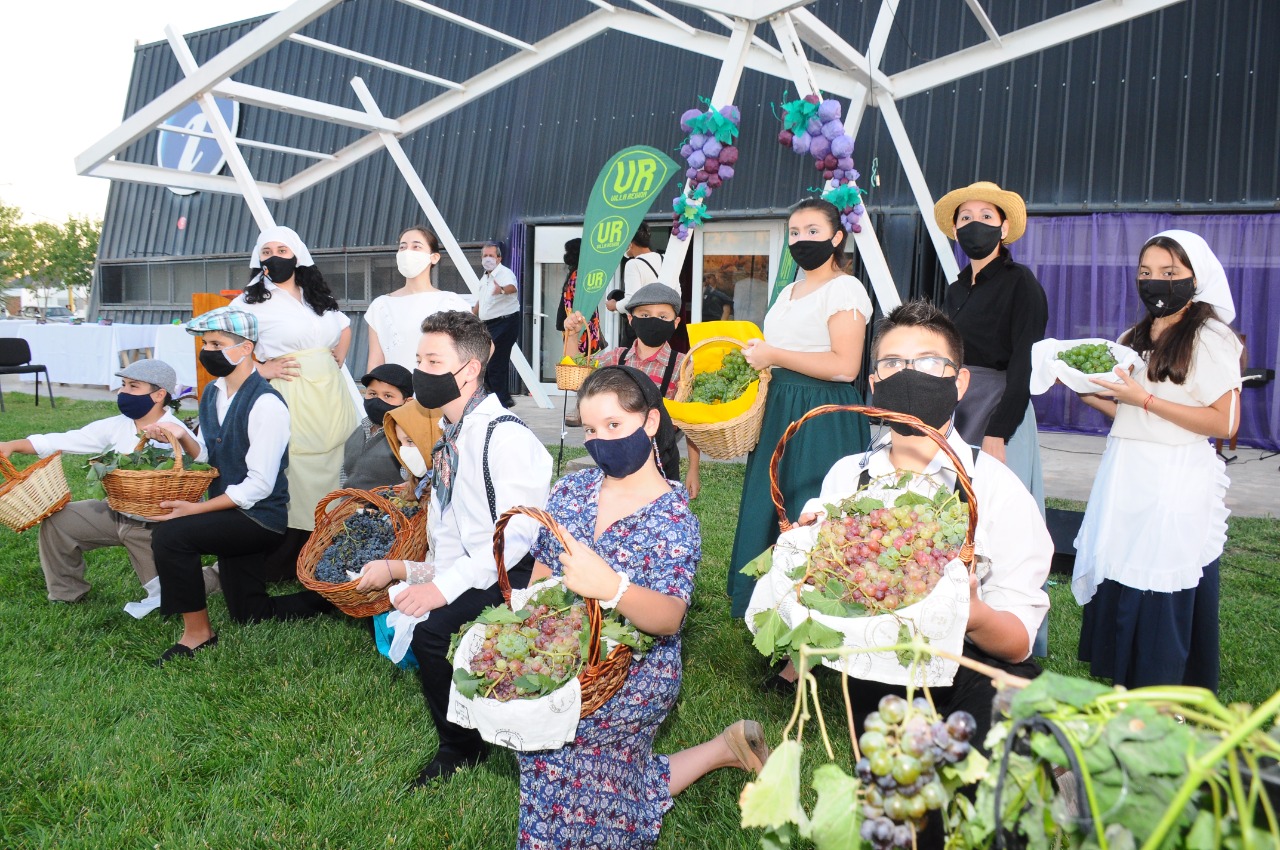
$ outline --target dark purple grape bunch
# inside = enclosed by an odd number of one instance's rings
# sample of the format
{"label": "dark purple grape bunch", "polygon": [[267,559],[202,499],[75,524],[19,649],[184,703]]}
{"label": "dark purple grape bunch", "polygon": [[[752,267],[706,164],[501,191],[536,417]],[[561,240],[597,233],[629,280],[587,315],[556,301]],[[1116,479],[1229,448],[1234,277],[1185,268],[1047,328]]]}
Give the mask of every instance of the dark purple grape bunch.
{"label": "dark purple grape bunch", "polygon": [[860,220],[865,211],[862,201],[862,191],[855,185],[860,175],[853,164],[854,141],[842,122],[842,107],[836,99],[823,99],[818,93],[812,93],[801,99],[783,104],[783,128],[778,137],[779,143],[800,155],[808,154],[812,157],[815,169],[821,173],[824,181],[823,198],[832,202],[840,209],[842,225],[850,232],[861,232]]}
{"label": "dark purple grape bunch", "polygon": [[887,695],[879,702],[878,711],[867,716],[859,743],[861,756],[854,769],[863,789],[863,817],[860,836],[877,850],[912,848],[914,834],[924,827],[928,812],[942,809],[950,799],[937,773],[941,767],[963,761],[969,754],[976,723],[972,715],[963,711],[954,712],[943,722],[927,700],[919,697],[910,703],[898,695]]}
{"label": "dark purple grape bunch", "polygon": [[691,185],[673,203],[673,233],[677,238],[686,239],[694,228],[708,217],[703,208],[703,201],[734,176],[739,150],[735,144],[741,120],[740,110],[734,104],[715,109],[708,104],[707,110],[689,109],[680,118],[680,128],[686,135],[681,144],[680,153],[688,165],[685,174]]}

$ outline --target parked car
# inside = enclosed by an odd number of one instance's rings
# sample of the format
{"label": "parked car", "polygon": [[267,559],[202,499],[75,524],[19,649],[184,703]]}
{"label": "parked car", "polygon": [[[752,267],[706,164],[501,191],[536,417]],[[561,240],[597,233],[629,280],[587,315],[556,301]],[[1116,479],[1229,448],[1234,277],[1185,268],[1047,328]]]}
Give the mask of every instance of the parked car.
{"label": "parked car", "polygon": [[24,318],[40,319],[43,311],[43,317],[46,321],[58,323],[71,323],[76,317],[66,307],[56,306],[47,307],[42,311],[40,307],[32,306],[23,307],[22,314]]}

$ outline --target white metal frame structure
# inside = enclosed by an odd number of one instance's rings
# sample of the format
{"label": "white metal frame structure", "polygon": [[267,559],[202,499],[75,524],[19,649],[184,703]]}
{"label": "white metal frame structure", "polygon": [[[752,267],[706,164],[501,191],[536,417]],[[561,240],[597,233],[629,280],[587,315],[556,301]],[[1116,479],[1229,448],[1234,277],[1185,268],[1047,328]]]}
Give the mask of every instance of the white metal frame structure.
{"label": "white metal frame structure", "polygon": [[[854,136],[868,107],[880,110],[943,268],[951,281],[959,273],[947,239],[932,220],[933,197],[895,103],[904,98],[1176,4],[1184,0],[1101,0],[1008,33],[999,33],[984,11],[982,0],[948,0],[965,3],[988,37],[984,42],[886,76],[880,65],[899,5],[912,0],[882,0],[866,50],[856,49],[806,8],[814,0],[661,0],[701,11],[715,26],[709,30],[693,26],[650,0],[582,0],[584,15],[573,23],[532,44],[421,0],[398,1],[441,21],[477,32],[514,49],[515,53],[465,80],[455,81],[302,35],[298,31],[338,5],[343,0],[296,0],[200,66],[179,34],[169,28],[165,34],[186,77],[133,114],[75,159],[77,174],[243,196],[260,227],[275,223],[266,202],[291,198],[384,148],[390,154],[474,294],[479,281],[421,179],[400,146],[399,140],[606,31],[626,33],[718,59],[722,64],[710,99],[717,106],[733,102],[744,67],[789,81],[800,92],[822,91],[851,101],[844,124]],[[439,86],[443,92],[399,116],[384,116],[361,79],[352,79],[361,110],[233,81],[234,74],[285,41],[333,53]],[[280,183],[256,181],[238,148],[270,143],[233,137],[213,102],[213,95],[364,130],[366,134],[337,152],[290,150],[315,161]],[[226,158],[232,176],[190,173],[116,158],[126,147],[158,129],[164,120],[192,101],[199,103]],[[884,310],[900,301],[872,226],[854,236],[876,298]],[[550,404],[527,360],[517,348],[512,361],[540,405]],[[673,239],[664,268],[675,280],[691,242]],[[776,48],[756,32],[768,24],[777,42]],[[809,61],[810,52],[825,61]]]}

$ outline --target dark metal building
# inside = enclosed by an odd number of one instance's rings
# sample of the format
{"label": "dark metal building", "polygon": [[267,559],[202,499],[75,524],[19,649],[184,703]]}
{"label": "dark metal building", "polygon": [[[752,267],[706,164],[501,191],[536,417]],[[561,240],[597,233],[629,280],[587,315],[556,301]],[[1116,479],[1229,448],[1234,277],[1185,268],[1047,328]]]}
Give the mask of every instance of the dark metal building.
{"label": "dark metal building", "polygon": [[[1280,30],[1280,4],[1272,0],[1188,0],[1171,8],[906,99],[898,104],[934,195],[978,179],[994,180],[1025,195],[1032,215],[1108,211],[1280,211],[1280,55],[1267,37]],[[497,237],[508,242],[523,280],[533,275],[533,237],[541,225],[580,223],[586,196],[600,166],[616,149],[639,142],[670,150],[679,141],[678,116],[711,90],[720,63],[671,46],[610,31],[404,139],[403,145],[463,245]],[[92,308],[98,316],[160,323],[189,313],[191,293],[241,287],[257,229],[242,198],[204,192],[182,197],[156,186],[113,182],[108,201]],[[354,313],[398,284],[391,247],[402,227],[423,217],[388,156],[379,152],[287,202],[270,202],[275,219],[296,229],[308,242],[343,306]],[[306,35],[412,66],[430,56],[431,71],[462,80],[512,49],[388,0],[340,4],[303,30]],[[747,69],[736,98],[743,114],[738,176],[713,196],[714,222],[776,220],[818,180],[808,161],[778,146],[774,105],[788,95],[781,81]],[[854,151],[874,224],[902,294],[934,294],[944,281],[879,112],[868,110]],[[356,105],[348,80],[361,75],[388,114],[398,114],[435,94],[432,85],[288,41],[236,74],[237,80],[342,105]],[[903,0],[882,66],[887,74],[986,38],[962,2]],[[581,0],[488,3],[435,1],[531,43],[582,15]],[[242,137],[330,152],[352,141],[361,131],[245,106],[237,133]],[[138,47],[127,105],[130,114],[183,76],[166,43]],[[985,4],[996,28],[1007,32],[1087,4],[1087,0],[1012,0]],[[822,0],[808,7],[854,45],[865,43],[880,3]],[[274,182],[296,172],[302,163],[292,155],[249,148],[243,151],[254,176]],[[256,19],[194,34],[187,41],[201,63],[255,26]],[[124,159],[154,162],[156,133],[131,146]],[[364,343],[353,346],[353,370],[363,364]],[[457,273],[445,268],[443,284],[460,289]],[[526,292],[526,316],[541,310]]]}

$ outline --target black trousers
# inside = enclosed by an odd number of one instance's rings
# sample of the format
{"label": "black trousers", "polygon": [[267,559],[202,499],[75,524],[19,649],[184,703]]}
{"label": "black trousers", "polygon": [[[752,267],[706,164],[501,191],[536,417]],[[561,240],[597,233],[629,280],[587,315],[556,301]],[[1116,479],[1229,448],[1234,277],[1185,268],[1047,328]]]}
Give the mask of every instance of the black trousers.
{"label": "black trousers", "polygon": [[509,368],[512,348],[517,340],[521,322],[521,313],[517,312],[485,322],[493,341],[494,349],[487,367],[485,377],[486,390],[497,395],[502,403],[508,406],[512,399],[509,390]]}
{"label": "black trousers", "polygon": [[210,554],[218,556],[220,581],[230,617],[239,624],[274,619],[290,619],[311,616],[330,609],[329,603],[311,590],[274,597],[267,593],[264,566],[267,556],[281,545],[286,535],[263,528],[239,510],[222,511],[193,515],[155,524],[152,536],[152,548],[161,585],[161,612],[165,614],[184,614],[205,610],[207,603],[200,559],[202,555]]}
{"label": "black trousers", "polygon": [[[438,735],[440,753],[460,757],[475,754],[484,748],[484,742],[477,731],[456,725],[446,718],[453,669],[446,656],[453,635],[476,618],[486,608],[504,603],[497,583],[486,589],[472,589],[462,594],[450,604],[432,611],[429,618],[416,626],[410,646],[419,664],[419,676],[426,702]],[[507,572],[513,588],[527,587],[533,564],[532,558],[527,557]]]}

